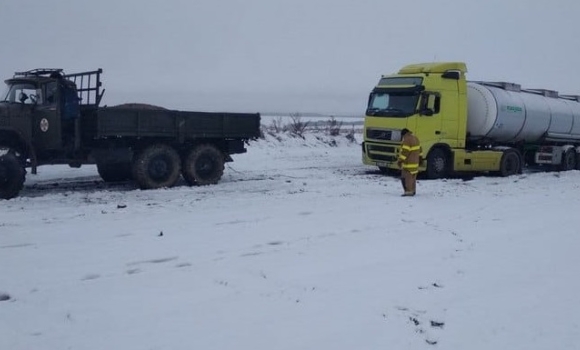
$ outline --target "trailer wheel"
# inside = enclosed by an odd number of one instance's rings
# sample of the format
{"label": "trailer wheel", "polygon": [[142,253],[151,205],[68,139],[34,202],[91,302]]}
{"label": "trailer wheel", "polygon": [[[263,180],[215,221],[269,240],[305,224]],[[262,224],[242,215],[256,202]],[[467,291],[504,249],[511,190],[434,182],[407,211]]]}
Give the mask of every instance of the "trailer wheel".
{"label": "trailer wheel", "polygon": [[119,163],[115,163],[97,162],[97,169],[100,176],[105,182],[117,182],[131,180],[132,178],[132,167],[131,163],[127,162]]}
{"label": "trailer wheel", "polygon": [[440,148],[435,148],[428,154],[427,161],[427,168],[426,172],[429,179],[436,179],[443,178],[448,176],[449,170],[449,158],[444,150]]}
{"label": "trailer wheel", "polygon": [[13,152],[8,152],[0,156],[0,199],[10,199],[17,196],[22,188],[25,181],[25,170],[20,161]]}
{"label": "trailer wheel", "polygon": [[576,168],[576,160],[577,156],[575,151],[573,148],[569,148],[563,155],[562,160],[560,167],[560,171],[565,171],[572,170]]}
{"label": "trailer wheel", "polygon": [[132,174],[134,179],[141,189],[154,189],[174,186],[180,175],[180,159],[176,150],[169,146],[161,144],[156,144],[146,148],[137,155],[134,160],[132,166]]}
{"label": "trailer wheel", "polygon": [[500,168],[499,175],[503,177],[507,177],[513,175],[521,173],[522,165],[522,161],[519,153],[512,149],[504,151],[500,163]]}
{"label": "trailer wheel", "polygon": [[182,169],[183,178],[191,185],[205,185],[216,184],[222,177],[224,169],[224,154],[214,146],[209,144],[203,144],[194,148],[184,157]]}

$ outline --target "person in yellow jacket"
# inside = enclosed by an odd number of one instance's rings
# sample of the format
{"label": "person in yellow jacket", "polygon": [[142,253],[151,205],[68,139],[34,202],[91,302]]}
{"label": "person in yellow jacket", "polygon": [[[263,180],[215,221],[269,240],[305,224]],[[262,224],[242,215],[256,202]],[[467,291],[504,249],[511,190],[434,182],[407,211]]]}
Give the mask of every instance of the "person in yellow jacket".
{"label": "person in yellow jacket", "polygon": [[404,192],[402,196],[414,196],[416,192],[416,178],[419,171],[419,166],[422,155],[422,148],[419,139],[409,130],[405,128],[401,131],[402,141],[401,148],[397,163],[401,171],[401,181],[403,186]]}

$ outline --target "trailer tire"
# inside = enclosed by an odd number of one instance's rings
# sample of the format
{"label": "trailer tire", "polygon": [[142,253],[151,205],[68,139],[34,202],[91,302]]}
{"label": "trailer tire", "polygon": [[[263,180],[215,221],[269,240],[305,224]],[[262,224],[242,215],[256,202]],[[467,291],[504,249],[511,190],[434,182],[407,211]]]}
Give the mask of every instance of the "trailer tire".
{"label": "trailer tire", "polygon": [[513,149],[509,149],[504,152],[500,161],[500,165],[499,176],[506,177],[518,174],[520,174],[522,170],[522,160],[520,155],[517,151]]}
{"label": "trailer tire", "polygon": [[577,165],[576,163],[577,161],[577,156],[575,151],[573,148],[569,148],[568,150],[564,152],[561,163],[560,168],[561,171],[565,171],[572,170],[576,169]]}
{"label": "trailer tire", "polygon": [[131,180],[132,178],[132,164],[129,162],[116,163],[98,162],[97,165],[97,169],[100,176],[104,182],[117,182]]}
{"label": "trailer tire", "polygon": [[184,178],[189,185],[195,185],[200,186],[204,185],[217,184],[223,175],[224,167],[224,156],[222,152],[213,145],[207,144],[202,144],[190,150],[183,160],[182,169],[182,174]]}
{"label": "trailer tire", "polygon": [[435,148],[429,152],[427,159],[427,168],[426,173],[428,179],[438,179],[447,177],[449,174],[449,159],[448,155],[446,151],[440,148]]}
{"label": "trailer tire", "polygon": [[0,156],[0,199],[10,199],[16,197],[22,189],[25,181],[25,170],[17,156],[11,151],[10,151]]}
{"label": "trailer tire", "polygon": [[167,145],[161,144],[155,144],[144,149],[135,156],[132,166],[132,174],[135,181],[141,189],[152,189],[170,187],[174,186],[180,175],[180,159],[179,155],[175,149]]}

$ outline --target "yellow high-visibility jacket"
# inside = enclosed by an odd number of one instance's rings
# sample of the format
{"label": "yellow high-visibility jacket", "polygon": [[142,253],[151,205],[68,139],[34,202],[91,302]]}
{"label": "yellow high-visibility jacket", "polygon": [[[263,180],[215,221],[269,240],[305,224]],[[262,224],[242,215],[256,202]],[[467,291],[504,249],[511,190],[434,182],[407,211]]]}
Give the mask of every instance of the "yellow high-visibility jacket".
{"label": "yellow high-visibility jacket", "polygon": [[403,136],[401,148],[399,155],[399,160],[401,163],[403,169],[408,171],[412,174],[418,173],[419,164],[422,156],[422,148],[419,139],[410,132]]}

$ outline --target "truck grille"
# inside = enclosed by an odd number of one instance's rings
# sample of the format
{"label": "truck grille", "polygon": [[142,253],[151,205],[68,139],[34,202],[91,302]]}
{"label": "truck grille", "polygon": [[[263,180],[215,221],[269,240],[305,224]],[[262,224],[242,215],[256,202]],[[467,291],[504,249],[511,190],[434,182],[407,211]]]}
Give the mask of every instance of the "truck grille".
{"label": "truck grille", "polygon": [[370,159],[378,161],[394,162],[396,159],[396,157],[391,155],[372,154],[370,154]]}
{"label": "truck grille", "polygon": [[390,146],[372,145],[368,145],[368,148],[367,148],[369,152],[377,152],[390,153],[394,153],[396,152],[396,148],[394,146]]}
{"label": "truck grille", "polygon": [[372,160],[377,161],[393,162],[397,160],[396,153],[397,155],[397,150],[396,146],[384,145],[371,144],[365,143],[367,156]]}
{"label": "truck grille", "polygon": [[393,133],[392,130],[369,129],[368,129],[367,129],[366,133],[366,137],[369,139],[380,140],[392,140]]}

